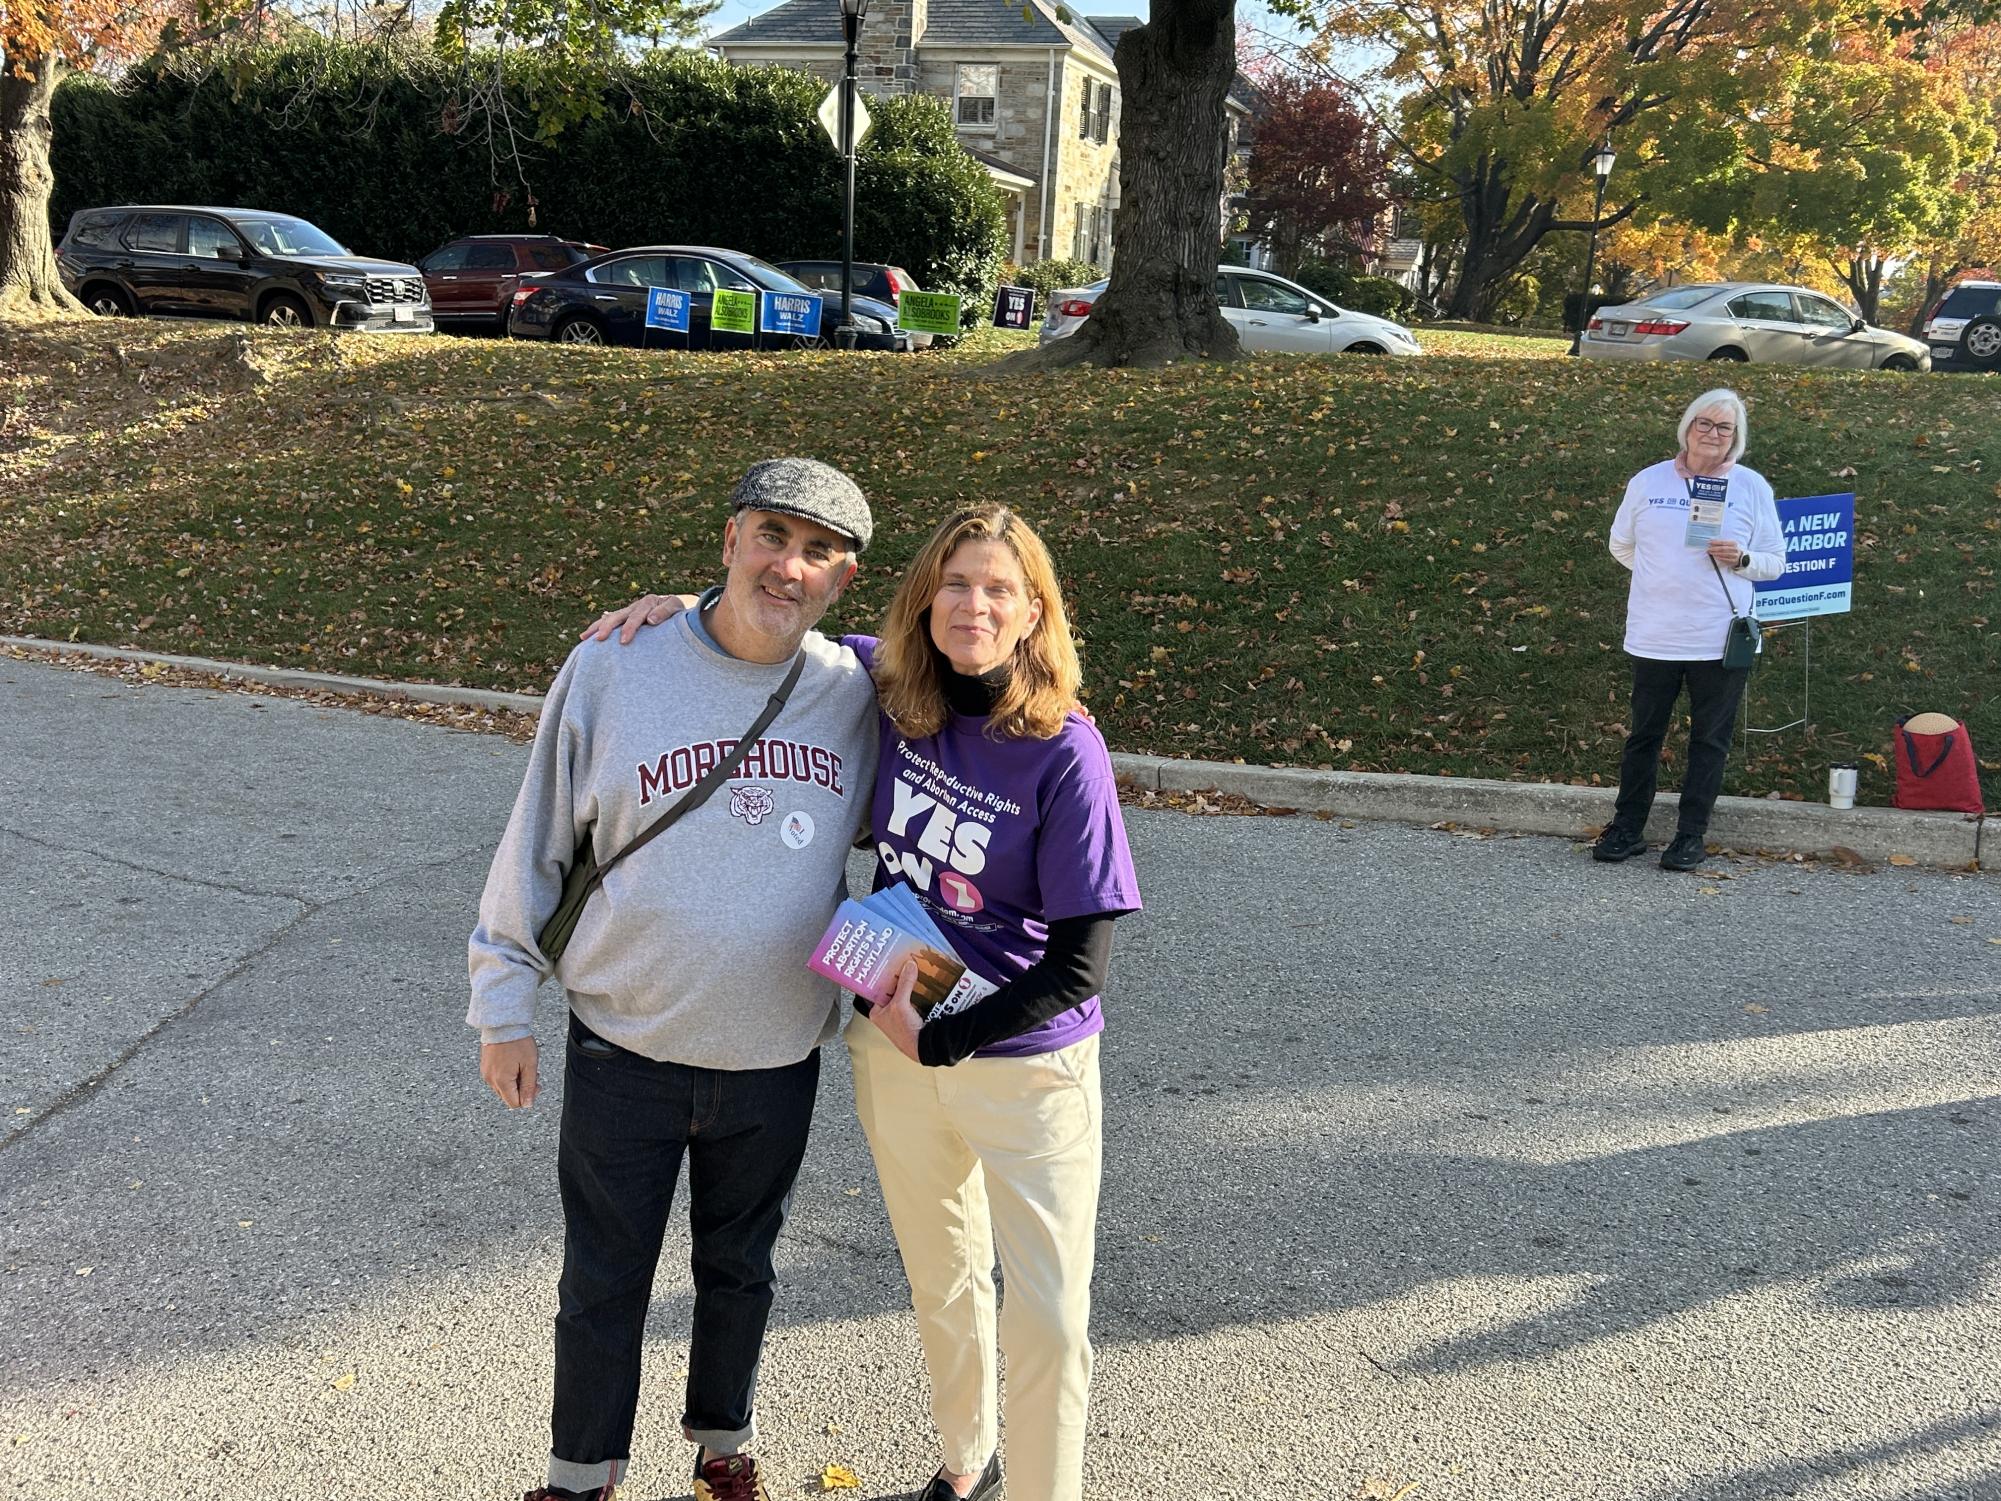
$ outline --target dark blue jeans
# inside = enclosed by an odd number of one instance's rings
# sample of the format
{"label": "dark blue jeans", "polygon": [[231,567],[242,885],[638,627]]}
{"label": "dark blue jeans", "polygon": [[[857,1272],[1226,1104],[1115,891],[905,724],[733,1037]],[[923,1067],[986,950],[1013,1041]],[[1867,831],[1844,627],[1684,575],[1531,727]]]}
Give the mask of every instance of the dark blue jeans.
{"label": "dark blue jeans", "polygon": [[1721,788],[1733,723],[1750,670],[1723,667],[1720,661],[1673,661],[1633,657],[1632,727],[1623,752],[1615,824],[1638,835],[1643,831],[1654,800],[1659,755],[1678,699],[1685,683],[1690,704],[1690,732],[1678,808],[1678,833],[1703,836]]}
{"label": "dark blue jeans", "polygon": [[772,1253],[805,1149],[817,1085],[819,1053],[778,1069],[727,1071],[657,1062],[607,1044],[571,1017],[558,1165],[567,1236],[556,1323],[551,1482],[582,1491],[619,1480],[630,1452],[640,1381],[641,1350],[652,1284],[682,1158],[688,1158],[694,1300],[684,1430],[691,1441],[730,1450],[752,1438],[755,1383],[775,1279]]}

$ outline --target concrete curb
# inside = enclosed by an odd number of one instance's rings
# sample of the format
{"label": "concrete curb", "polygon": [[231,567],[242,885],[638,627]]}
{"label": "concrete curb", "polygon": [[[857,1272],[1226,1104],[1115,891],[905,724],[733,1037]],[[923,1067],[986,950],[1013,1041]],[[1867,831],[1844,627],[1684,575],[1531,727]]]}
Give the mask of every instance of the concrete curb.
{"label": "concrete curb", "polygon": [[[1261,805],[1420,825],[1451,822],[1464,827],[1578,839],[1610,820],[1614,789],[1405,774],[1307,770],[1113,753],[1114,765],[1122,784],[1147,791],[1230,793]],[[1906,858],[1916,865],[1959,870],[1976,867],[1982,825],[1968,816],[1873,807],[1838,810],[1823,805],[1725,796],[1718,799],[1709,832],[1712,844],[1735,850],[1826,855],[1842,849],[1873,863]],[[53,657],[79,655],[99,660],[162,664],[215,676],[282,687],[538,714],[542,696],[419,683],[407,683],[33,638],[0,636],[0,644]],[[1664,844],[1675,832],[1676,799],[1672,794],[1657,797],[1646,834]]]}
{"label": "concrete curb", "polygon": [[223,678],[291,688],[312,689],[353,696],[368,696],[534,714],[539,714],[542,696],[419,683],[404,683],[337,674],[281,668],[81,643],[64,643],[35,638],[0,636],[0,645],[53,656],[78,655],[98,660],[159,664]]}
{"label": "concrete curb", "polygon": [[[1114,764],[1122,782],[1145,790],[1230,792],[1265,806],[1283,806],[1371,820],[1426,824],[1448,821],[1470,828],[1581,838],[1603,826],[1612,816],[1615,789],[1386,773],[1304,770],[1114,754]],[[1950,869],[1969,869],[1978,857],[1980,822],[1962,815],[1871,807],[1837,810],[1824,805],[1726,796],[1717,799],[1708,836],[1712,844],[1738,850],[1825,855],[1843,848],[1870,862],[1905,856],[1915,864]],[[1658,795],[1646,829],[1649,839],[1665,843],[1675,832],[1677,798]]]}

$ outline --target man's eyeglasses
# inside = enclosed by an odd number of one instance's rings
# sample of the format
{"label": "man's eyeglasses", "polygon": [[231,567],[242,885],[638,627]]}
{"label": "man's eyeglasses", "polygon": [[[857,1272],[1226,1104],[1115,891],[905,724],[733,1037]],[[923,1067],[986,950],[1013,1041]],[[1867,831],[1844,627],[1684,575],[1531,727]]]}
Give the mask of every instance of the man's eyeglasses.
{"label": "man's eyeglasses", "polygon": [[1727,436],[1734,435],[1734,423],[1721,422],[1705,418],[1698,418],[1690,425],[1694,431],[1705,434]]}

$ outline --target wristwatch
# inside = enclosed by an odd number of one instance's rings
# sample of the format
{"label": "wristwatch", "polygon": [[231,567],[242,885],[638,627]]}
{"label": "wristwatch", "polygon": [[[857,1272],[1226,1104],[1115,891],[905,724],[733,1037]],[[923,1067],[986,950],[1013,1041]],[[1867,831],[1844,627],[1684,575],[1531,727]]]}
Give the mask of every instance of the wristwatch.
{"label": "wristwatch", "polygon": [[1740,550],[1740,557],[1733,566],[1734,571],[1742,571],[1748,568],[1751,561],[1751,555],[1746,551]]}

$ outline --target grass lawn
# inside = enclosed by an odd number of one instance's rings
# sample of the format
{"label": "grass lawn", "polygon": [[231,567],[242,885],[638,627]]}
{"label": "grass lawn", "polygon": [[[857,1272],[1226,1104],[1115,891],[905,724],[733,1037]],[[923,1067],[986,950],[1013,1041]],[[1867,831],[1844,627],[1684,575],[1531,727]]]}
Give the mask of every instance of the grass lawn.
{"label": "grass lawn", "polygon": [[[1823,797],[1829,761],[1864,760],[1863,799],[1889,800],[1882,754],[1897,715],[1935,707],[1968,720],[2001,802],[2001,633],[1993,621],[2001,516],[2001,383],[1979,377],[1587,364],[1563,358],[1561,341],[1428,331],[1421,360],[1252,358],[1229,366],[992,377],[993,355],[1028,336],[981,333],[954,350],[906,357],[640,355],[455,338],[347,338],[110,321],[40,335],[0,334],[0,631],[512,689],[540,689],[589,617],[647,587],[697,585],[715,576],[723,496],[750,459],[807,452],[853,471],[875,503],[879,539],[835,626],[868,629],[929,524],[962,499],[1005,499],[1041,528],[1059,557],[1085,646],[1089,703],[1116,748],[1219,759],[1587,782],[1614,778],[1625,713],[1624,573],[1604,550],[1605,532],[1627,476],[1670,452],[1681,406],[1722,377],[1752,401],[1751,462],[1784,494],[1859,493],[1857,611],[1813,627],[1812,730],[1762,736],[1732,762],[1728,791]],[[1796,718],[1802,686],[1802,630],[1779,631],[1751,685],[1753,724]]]}

